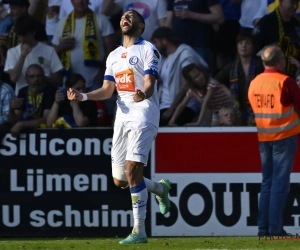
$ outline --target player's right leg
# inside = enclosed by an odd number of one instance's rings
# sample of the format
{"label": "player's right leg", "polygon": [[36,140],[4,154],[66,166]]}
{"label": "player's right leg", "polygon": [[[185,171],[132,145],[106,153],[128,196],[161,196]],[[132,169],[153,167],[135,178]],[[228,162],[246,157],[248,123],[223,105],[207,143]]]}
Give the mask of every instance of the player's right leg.
{"label": "player's right leg", "polygon": [[[149,153],[151,149],[153,141],[156,137],[158,129],[153,124],[147,123],[139,123],[128,122],[128,126],[130,127],[130,132],[128,135],[128,144],[126,160],[129,160],[142,163],[146,166],[148,159]],[[161,213],[164,214],[168,213],[170,208],[169,191],[171,187],[171,181],[164,179],[159,182],[155,182],[151,180],[144,177],[144,181],[146,185],[148,191],[156,195],[156,199],[158,200]]]}

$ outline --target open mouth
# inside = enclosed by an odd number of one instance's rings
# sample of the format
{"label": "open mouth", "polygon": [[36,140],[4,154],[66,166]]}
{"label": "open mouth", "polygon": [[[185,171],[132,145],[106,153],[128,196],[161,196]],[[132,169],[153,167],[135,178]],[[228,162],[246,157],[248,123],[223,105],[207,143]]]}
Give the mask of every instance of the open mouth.
{"label": "open mouth", "polygon": [[125,27],[129,27],[130,26],[130,22],[126,20],[124,21],[122,26]]}

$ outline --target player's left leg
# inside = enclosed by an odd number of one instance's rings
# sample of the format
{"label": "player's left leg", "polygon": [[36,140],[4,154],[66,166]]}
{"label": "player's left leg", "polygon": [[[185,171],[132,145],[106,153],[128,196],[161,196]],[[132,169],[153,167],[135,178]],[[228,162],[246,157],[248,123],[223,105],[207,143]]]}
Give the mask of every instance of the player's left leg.
{"label": "player's left leg", "polygon": [[126,239],[121,241],[120,244],[141,243],[146,243],[147,241],[145,226],[146,211],[148,196],[148,191],[160,196],[164,195],[165,193],[168,200],[168,194],[169,188],[165,189],[164,184],[151,181],[151,180],[143,177],[143,170],[148,161],[148,157],[153,141],[155,138],[157,133],[157,129],[154,125],[146,123],[139,123],[129,122],[125,124],[128,129],[128,140],[126,160],[126,169],[125,173],[129,184],[132,200],[134,223],[134,227],[131,234]]}
{"label": "player's left leg", "polygon": [[134,226],[131,234],[125,239],[119,242],[120,244],[143,243],[147,243],[147,238],[145,228],[145,221],[147,209],[148,192],[146,185],[144,181],[143,172],[144,164],[142,163],[126,160],[126,175],[129,185],[131,195],[133,214],[134,222]]}

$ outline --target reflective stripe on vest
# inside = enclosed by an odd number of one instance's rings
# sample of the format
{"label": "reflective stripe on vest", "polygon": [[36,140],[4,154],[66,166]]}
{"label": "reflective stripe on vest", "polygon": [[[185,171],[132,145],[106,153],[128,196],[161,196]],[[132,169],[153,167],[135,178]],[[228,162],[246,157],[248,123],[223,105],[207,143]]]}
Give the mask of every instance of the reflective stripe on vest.
{"label": "reflective stripe on vest", "polygon": [[290,110],[284,113],[280,114],[275,114],[259,113],[255,113],[255,118],[262,118],[279,119],[286,118],[293,114],[294,112],[294,108],[291,108]]}
{"label": "reflective stripe on vest", "polygon": [[288,131],[288,130],[293,128],[300,124],[300,123],[299,119],[285,126],[278,127],[272,128],[257,128],[258,133],[267,133],[265,134],[277,133],[281,132]]}

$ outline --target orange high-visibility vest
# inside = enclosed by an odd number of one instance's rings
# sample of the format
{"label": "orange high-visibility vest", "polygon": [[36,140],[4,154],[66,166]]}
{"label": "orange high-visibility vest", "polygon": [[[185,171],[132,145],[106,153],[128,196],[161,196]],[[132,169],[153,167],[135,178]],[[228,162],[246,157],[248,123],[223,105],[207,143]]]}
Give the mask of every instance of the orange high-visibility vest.
{"label": "orange high-visibility vest", "polygon": [[248,97],[255,116],[255,120],[257,128],[259,141],[273,141],[283,139],[300,133],[300,122],[298,114],[295,112],[293,104],[286,107],[282,105],[280,100],[284,81],[289,77],[279,72],[275,72],[273,73],[263,73],[258,75],[250,84],[248,92]]}

